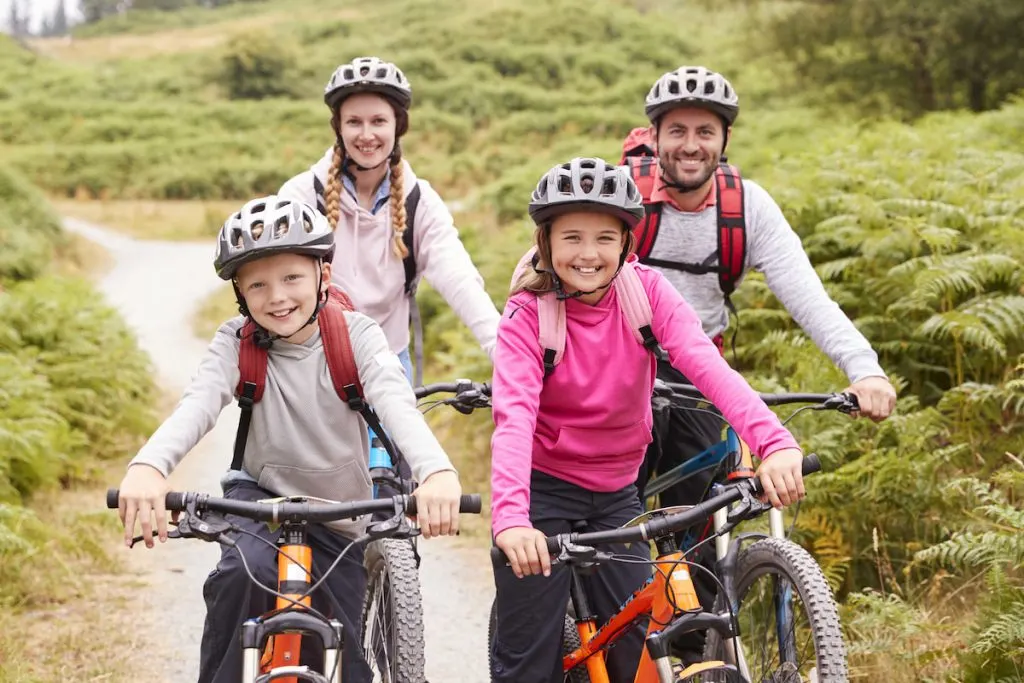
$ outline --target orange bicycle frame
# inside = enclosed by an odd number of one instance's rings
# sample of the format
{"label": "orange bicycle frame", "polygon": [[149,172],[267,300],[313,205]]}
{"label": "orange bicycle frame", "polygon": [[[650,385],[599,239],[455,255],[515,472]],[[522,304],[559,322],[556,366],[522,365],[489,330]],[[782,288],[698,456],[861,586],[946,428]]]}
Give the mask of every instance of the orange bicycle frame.
{"label": "orange bicycle frame", "polygon": [[[702,611],[691,579],[688,565],[683,563],[683,552],[677,551],[658,558],[653,576],[625,602],[620,611],[599,628],[593,620],[577,622],[577,629],[582,643],[581,647],[563,657],[563,672],[582,664],[586,665],[591,683],[610,683],[604,657],[604,650],[637,619],[645,615],[649,615],[648,635],[661,628],[670,621],[677,611]],[[645,648],[641,656],[634,683],[659,683],[654,664]]]}
{"label": "orange bicycle frame", "polygon": [[[586,666],[591,683],[610,683],[603,652],[638,619],[645,615],[650,617],[646,635],[650,636],[665,627],[679,614],[703,612],[695,591],[688,565],[684,561],[684,554],[677,550],[662,555],[657,559],[653,576],[624,603],[618,612],[599,628],[593,618],[577,621],[577,629],[582,646],[563,657],[563,671],[567,672],[578,666]],[[641,653],[633,683],[656,683],[660,681],[655,663],[646,646]],[[678,675],[683,679],[706,670],[716,670],[725,665],[720,661],[707,661],[690,665]]]}
{"label": "orange bicycle frame", "polygon": [[[301,609],[295,603],[308,608],[311,604],[311,596],[302,597],[309,589],[311,584],[312,552],[310,546],[303,544],[286,544],[281,547],[278,556],[278,592],[288,597],[277,597],[276,602],[276,610]],[[260,673],[267,673],[274,668],[299,665],[302,635],[298,633],[275,634],[270,637],[260,662]],[[280,678],[284,683],[297,683],[297,679],[293,677]]]}

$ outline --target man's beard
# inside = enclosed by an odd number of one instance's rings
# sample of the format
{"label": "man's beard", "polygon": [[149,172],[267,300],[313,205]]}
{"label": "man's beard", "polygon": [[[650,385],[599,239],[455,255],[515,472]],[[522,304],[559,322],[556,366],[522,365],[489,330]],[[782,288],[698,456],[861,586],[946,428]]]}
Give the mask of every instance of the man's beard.
{"label": "man's beard", "polygon": [[708,164],[708,168],[706,168],[698,179],[694,181],[682,181],[675,176],[673,169],[674,159],[666,154],[660,156],[659,161],[663,178],[667,185],[681,192],[691,192],[699,189],[711,178],[714,173],[716,167],[715,163]]}

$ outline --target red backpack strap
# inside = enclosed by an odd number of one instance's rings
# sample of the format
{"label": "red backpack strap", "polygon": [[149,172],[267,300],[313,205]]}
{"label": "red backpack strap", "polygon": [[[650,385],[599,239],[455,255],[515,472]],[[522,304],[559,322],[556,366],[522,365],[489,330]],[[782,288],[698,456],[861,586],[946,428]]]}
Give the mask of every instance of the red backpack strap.
{"label": "red backpack strap", "polygon": [[231,470],[240,470],[242,463],[254,405],[262,399],[265,386],[268,358],[266,349],[258,346],[254,340],[255,324],[250,318],[243,326],[240,332],[239,355],[239,381],[235,392],[240,410],[240,417],[236,436]]}
{"label": "red backpack strap", "polygon": [[718,241],[719,263],[719,283],[727,304],[735,312],[729,298],[743,274],[744,269],[746,245],[746,227],[744,213],[744,196],[741,178],[737,167],[723,163],[716,170]]}
{"label": "red backpack strap", "polygon": [[648,257],[656,240],[661,214],[661,203],[649,201],[653,194],[657,175],[658,163],[655,157],[632,157],[627,160],[631,175],[642,197],[645,211],[644,217],[633,230],[636,243],[635,252],[642,263]]}
{"label": "red backpack strap", "polygon": [[[340,297],[348,298],[333,286],[327,302],[321,309],[318,316],[319,325],[328,367],[335,390],[340,398],[354,410],[361,412],[364,401],[362,388],[344,314],[347,309]],[[335,293],[341,294],[339,298]]]}

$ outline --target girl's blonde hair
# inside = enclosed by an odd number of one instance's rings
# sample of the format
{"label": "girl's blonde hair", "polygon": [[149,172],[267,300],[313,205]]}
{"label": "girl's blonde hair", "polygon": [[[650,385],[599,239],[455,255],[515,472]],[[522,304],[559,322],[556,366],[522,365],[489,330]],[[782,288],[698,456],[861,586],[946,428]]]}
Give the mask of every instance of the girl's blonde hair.
{"label": "girl's blonde hair", "polygon": [[[538,294],[555,290],[555,283],[551,261],[551,223],[546,223],[536,226],[534,241],[536,249],[536,262],[532,265],[528,263],[521,274],[513,283],[510,292],[510,296],[522,291],[534,292]],[[636,241],[633,233],[624,222],[622,228],[626,235],[623,253],[622,261],[634,252]]]}
{"label": "girl's blonde hair", "polygon": [[[389,160],[390,180],[390,202],[392,230],[392,251],[399,258],[403,259],[409,254],[403,240],[408,218],[404,198],[404,167],[400,139],[408,131],[409,119],[407,110],[387,95],[379,95],[387,101],[394,111],[396,124],[394,148]],[[331,126],[336,135],[336,139],[325,192],[325,205],[328,220],[332,230],[336,230],[340,215],[341,192],[342,188],[341,167],[345,154],[340,133],[340,110],[343,100],[332,110]]]}

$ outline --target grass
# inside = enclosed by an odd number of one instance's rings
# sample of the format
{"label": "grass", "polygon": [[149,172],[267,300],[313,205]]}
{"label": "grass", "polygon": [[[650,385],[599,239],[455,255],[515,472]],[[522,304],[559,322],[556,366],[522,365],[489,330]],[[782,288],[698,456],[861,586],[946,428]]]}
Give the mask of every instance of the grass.
{"label": "grass", "polygon": [[[124,569],[112,559],[114,551],[121,547],[117,515],[103,508],[104,490],[95,484],[83,484],[69,490],[53,490],[35,495],[31,508],[46,529],[53,530],[53,536],[41,545],[35,565],[23,569],[32,575],[24,596],[31,604],[0,611],[0,683],[47,683],[55,680],[74,682],[102,681],[111,683],[143,680],[150,665],[148,643],[142,642],[133,624],[131,603],[137,599],[138,583],[125,576]],[[122,465],[110,466],[105,480],[113,480],[120,476]]]}
{"label": "grass", "polygon": [[57,198],[50,200],[58,214],[70,216],[106,227],[137,238],[174,241],[207,240],[212,244],[218,230],[226,218],[240,207],[241,203],[235,200],[82,200]]}

